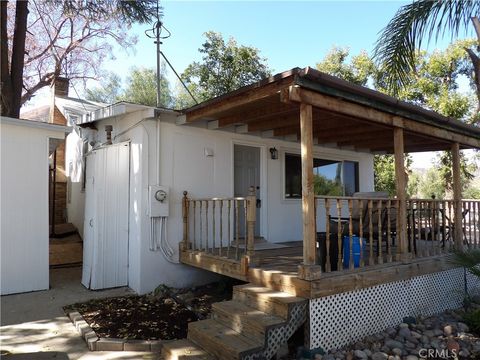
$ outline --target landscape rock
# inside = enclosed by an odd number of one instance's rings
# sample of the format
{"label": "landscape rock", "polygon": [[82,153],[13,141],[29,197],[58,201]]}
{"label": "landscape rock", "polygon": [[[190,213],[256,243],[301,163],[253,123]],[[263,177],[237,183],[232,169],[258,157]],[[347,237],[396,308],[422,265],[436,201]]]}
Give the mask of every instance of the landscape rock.
{"label": "landscape rock", "polygon": [[381,352],[377,352],[373,354],[372,355],[372,360],[386,360],[388,359],[388,355],[385,353]]}
{"label": "landscape rock", "polygon": [[368,357],[366,353],[361,350],[355,350],[354,354],[356,359],[368,359]]}

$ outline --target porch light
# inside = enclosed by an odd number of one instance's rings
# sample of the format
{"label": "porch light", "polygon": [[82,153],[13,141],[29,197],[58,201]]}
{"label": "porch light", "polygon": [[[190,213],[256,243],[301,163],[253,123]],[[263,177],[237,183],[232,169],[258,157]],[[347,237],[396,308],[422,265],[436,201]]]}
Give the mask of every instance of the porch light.
{"label": "porch light", "polygon": [[278,150],[274,147],[269,149],[271,155],[271,159],[275,160],[278,159]]}

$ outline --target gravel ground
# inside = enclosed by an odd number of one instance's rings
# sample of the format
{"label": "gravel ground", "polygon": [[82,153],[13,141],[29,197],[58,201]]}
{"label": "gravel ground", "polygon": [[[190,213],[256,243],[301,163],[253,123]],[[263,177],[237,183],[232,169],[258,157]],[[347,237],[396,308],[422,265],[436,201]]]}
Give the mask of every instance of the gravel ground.
{"label": "gravel ground", "polygon": [[[429,317],[407,318],[399,326],[387,328],[382,332],[367,337],[355,343],[343,348],[333,350],[324,355],[315,355],[315,360],[359,360],[398,360],[437,359],[480,359],[480,339],[479,334],[472,334],[469,328],[463,321],[465,312],[462,308],[458,310],[448,311],[441,314]],[[480,305],[474,305],[475,308],[480,308]]]}

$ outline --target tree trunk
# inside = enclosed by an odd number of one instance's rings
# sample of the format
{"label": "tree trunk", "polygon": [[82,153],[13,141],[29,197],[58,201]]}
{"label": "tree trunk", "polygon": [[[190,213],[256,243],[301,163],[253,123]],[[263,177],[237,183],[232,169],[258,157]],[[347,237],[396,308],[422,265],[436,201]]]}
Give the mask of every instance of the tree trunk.
{"label": "tree trunk", "polygon": [[25,51],[25,45],[27,25],[28,9],[28,1],[17,1],[16,6],[15,25],[12,46],[12,56],[10,72],[12,92],[11,103],[11,107],[9,116],[18,118],[20,112],[22,91],[23,89],[23,74]]}
{"label": "tree trunk", "polygon": [[1,115],[5,116],[9,115],[11,107],[12,89],[11,84],[9,67],[8,46],[7,23],[7,7],[8,1],[0,1],[0,76],[1,80],[0,93],[0,105]]}

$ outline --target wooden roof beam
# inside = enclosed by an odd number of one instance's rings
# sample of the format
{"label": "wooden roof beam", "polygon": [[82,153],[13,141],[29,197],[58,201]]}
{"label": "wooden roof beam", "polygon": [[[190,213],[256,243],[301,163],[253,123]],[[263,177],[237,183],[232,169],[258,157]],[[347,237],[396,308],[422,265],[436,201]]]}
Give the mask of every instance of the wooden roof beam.
{"label": "wooden roof beam", "polygon": [[294,86],[290,86],[289,91],[289,101],[310,104],[316,107],[356,118],[363,119],[380,124],[389,126],[402,128],[407,131],[427,135],[451,142],[456,142],[476,148],[480,148],[480,140],[427,124],[388,113],[363,105],[354,103],[335,97],[322,94],[309,90]]}
{"label": "wooden roof beam", "polygon": [[249,123],[261,120],[262,119],[268,119],[274,117],[287,115],[292,114],[297,114],[297,120],[299,111],[297,107],[293,105],[288,106],[286,105],[279,106],[281,107],[276,106],[272,107],[268,106],[248,111],[241,112],[219,118],[219,127],[228,126],[233,124],[244,123]]}
{"label": "wooden roof beam", "polygon": [[367,130],[360,128],[356,128],[355,131],[344,131],[338,128],[336,134],[328,133],[330,134],[326,135],[321,130],[317,133],[315,133],[316,138],[321,142],[334,142],[350,140],[354,137],[361,139],[370,138],[376,139],[380,137],[392,136],[392,130],[386,129],[373,129]]}
{"label": "wooden roof beam", "polygon": [[212,100],[203,105],[201,104],[193,107],[186,112],[186,122],[188,123],[203,119],[214,119],[221,113],[252,102],[258,100],[263,99],[276,94],[280,94],[280,91],[291,85],[294,79],[294,75],[293,74],[278,81],[261,86],[255,86],[245,91],[241,90],[234,92],[227,97],[221,97]]}

